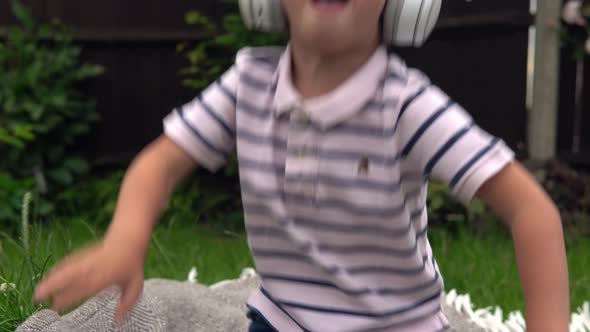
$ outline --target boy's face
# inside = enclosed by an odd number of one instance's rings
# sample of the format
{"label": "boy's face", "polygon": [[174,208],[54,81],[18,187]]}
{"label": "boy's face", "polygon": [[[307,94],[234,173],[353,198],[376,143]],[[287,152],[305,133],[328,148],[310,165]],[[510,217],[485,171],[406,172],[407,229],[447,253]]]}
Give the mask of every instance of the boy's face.
{"label": "boy's face", "polygon": [[323,53],[329,53],[341,51],[373,43],[380,35],[380,18],[387,0],[282,0],[289,20],[291,38],[300,44]]}

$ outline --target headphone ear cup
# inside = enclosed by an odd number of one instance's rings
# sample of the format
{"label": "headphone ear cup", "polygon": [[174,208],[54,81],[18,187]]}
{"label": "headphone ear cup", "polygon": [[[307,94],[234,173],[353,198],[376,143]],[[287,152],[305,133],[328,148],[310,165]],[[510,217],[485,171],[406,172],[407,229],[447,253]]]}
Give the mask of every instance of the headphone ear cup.
{"label": "headphone ear cup", "polygon": [[383,34],[384,42],[389,45],[421,47],[433,31],[440,14],[442,0],[389,0],[386,5],[385,9],[383,27]]}
{"label": "headphone ear cup", "polygon": [[265,32],[285,32],[287,29],[286,19],[282,7],[281,0],[239,0],[240,13],[245,24],[248,29]]}

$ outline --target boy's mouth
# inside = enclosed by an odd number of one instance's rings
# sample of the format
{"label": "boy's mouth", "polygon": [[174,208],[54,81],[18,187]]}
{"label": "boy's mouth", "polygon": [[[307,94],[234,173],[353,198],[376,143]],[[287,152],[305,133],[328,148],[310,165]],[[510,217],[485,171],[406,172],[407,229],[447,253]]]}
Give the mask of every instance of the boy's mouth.
{"label": "boy's mouth", "polygon": [[345,7],[350,1],[351,0],[311,0],[312,4],[316,9],[324,11],[332,11],[341,9]]}

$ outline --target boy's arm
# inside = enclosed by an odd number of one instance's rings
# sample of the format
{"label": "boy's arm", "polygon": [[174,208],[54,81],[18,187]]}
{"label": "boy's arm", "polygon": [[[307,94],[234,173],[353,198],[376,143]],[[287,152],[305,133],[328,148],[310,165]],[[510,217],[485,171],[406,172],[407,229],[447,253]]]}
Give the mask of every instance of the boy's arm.
{"label": "boy's arm", "polygon": [[153,226],[167,206],[170,196],[178,183],[186,176],[197,168],[197,162],[167,136],[162,135],[149,145],[138,155],[130,166],[122,184],[116,210],[111,224],[105,238],[107,240],[124,241],[137,241],[136,245],[143,251],[148,247]]}
{"label": "boy's arm", "polygon": [[212,171],[221,167],[230,158],[230,152],[235,146],[235,115],[238,75],[236,67],[232,66],[217,82],[212,84],[192,101],[177,108],[164,119],[164,134],[148,146],[134,159],[123,181],[112,222],[103,241],[89,248],[71,255],[58,264],[38,286],[34,297],[37,302],[52,298],[55,311],[96,294],[107,287],[114,285],[120,286],[122,291],[120,303],[116,313],[116,319],[120,320],[136,301],[143,286],[143,266],[153,227],[165,208],[176,185],[198,165]]}
{"label": "boy's arm", "polygon": [[532,332],[548,331],[553,332],[568,331],[570,309],[567,264],[563,234],[559,211],[545,192],[525,169],[515,161],[484,183],[477,193],[477,197],[486,203],[509,227],[513,238],[520,275],[526,303],[526,311],[527,331]]}
{"label": "boy's arm", "polygon": [[143,283],[143,264],[154,224],[165,207],[175,185],[192,170],[196,167],[196,163],[168,138],[161,137],[144,149],[134,160],[123,182],[113,220],[104,240],[92,246],[67,257],[49,272],[36,288],[34,297],[35,303],[51,298],[53,303],[52,308],[59,312],[64,308],[90,297],[109,286],[116,285],[121,287],[122,295],[115,319],[120,320],[132,307],[141,291]]}

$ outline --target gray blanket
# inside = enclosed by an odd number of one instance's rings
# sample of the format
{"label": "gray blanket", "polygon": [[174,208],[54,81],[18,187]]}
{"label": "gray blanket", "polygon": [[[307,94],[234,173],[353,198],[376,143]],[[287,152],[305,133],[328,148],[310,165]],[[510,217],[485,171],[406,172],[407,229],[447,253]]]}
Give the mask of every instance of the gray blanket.
{"label": "gray blanket", "polygon": [[[232,280],[209,287],[194,282],[156,279],[145,280],[143,296],[119,329],[112,328],[112,319],[119,293],[116,289],[110,289],[87,301],[75,310],[62,316],[51,310],[41,310],[31,317],[18,328],[16,332],[88,332],[92,331],[157,332],[202,332],[231,332],[247,331],[249,322],[246,316],[245,302],[248,296],[260,284],[257,276]],[[485,331],[466,320],[465,316],[459,315],[456,310],[446,306],[443,300],[443,307],[453,327],[450,331],[469,331],[480,332]]]}

